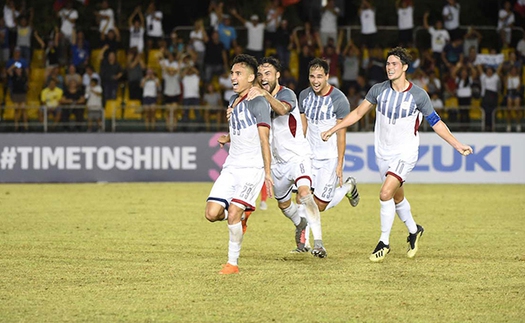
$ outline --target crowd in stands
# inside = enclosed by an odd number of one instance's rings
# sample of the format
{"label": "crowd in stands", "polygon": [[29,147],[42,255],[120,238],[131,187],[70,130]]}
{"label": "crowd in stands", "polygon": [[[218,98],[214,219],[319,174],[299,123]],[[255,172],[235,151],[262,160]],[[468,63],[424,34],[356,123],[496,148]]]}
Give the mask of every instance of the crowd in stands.
{"label": "crowd in stands", "polygon": [[[283,65],[280,82],[298,93],[309,85],[307,64],[315,57],[324,57],[330,65],[330,83],[347,94],[352,108],[356,107],[372,84],[385,80],[385,51],[388,47],[378,29],[382,24],[375,19],[377,10],[372,1],[362,0],[359,7],[360,33],[354,32],[350,35],[340,24],[344,21],[335,0],[327,0],[317,20],[306,20],[294,26],[287,19],[285,1],[268,0],[264,15],[227,6],[221,1],[211,1],[208,13],[195,21],[191,31],[164,30],[163,15],[153,0],[145,7],[138,5],[122,19],[116,19],[115,12],[107,0],[100,1],[98,9],[92,13],[98,24],[98,40],[90,43],[86,38],[87,30],[76,29],[79,1],[65,0],[56,14],[57,24],[53,31],[47,34],[33,27],[34,8],[24,8],[21,1],[6,0],[0,20],[0,62],[4,87],[3,108],[14,108],[12,131],[28,131],[28,95],[33,85],[40,86],[37,98],[39,120],[47,120],[52,130],[101,130],[109,103],[115,100],[139,102],[139,112],[146,130],[177,131],[211,131],[224,129],[224,109],[232,93],[229,72],[230,61],[239,53],[247,53],[259,58],[268,55],[275,55]],[[397,45],[410,48],[414,59],[408,71],[410,80],[428,92],[435,107],[449,123],[465,131],[479,130],[494,131],[493,112],[499,107],[506,107],[504,131],[522,131],[523,117],[523,62],[525,58],[525,39],[512,39],[516,18],[525,18],[525,8],[519,0],[513,7],[510,1],[505,1],[498,14],[498,23],[494,30],[497,34],[498,43],[488,49],[481,48],[482,33],[473,26],[465,30],[460,23],[461,6],[457,0],[446,0],[441,12],[425,12],[421,26],[414,21],[414,4],[412,0],[396,0],[398,23]],[[44,76],[40,85],[32,79],[33,50],[44,52]],[[416,27],[424,27],[430,36],[430,46],[416,48],[413,36]],[[481,129],[471,128],[471,118],[476,118],[484,110],[485,118]],[[371,122],[362,119],[359,129],[371,130]],[[241,31],[246,33],[246,41],[237,35]]]}

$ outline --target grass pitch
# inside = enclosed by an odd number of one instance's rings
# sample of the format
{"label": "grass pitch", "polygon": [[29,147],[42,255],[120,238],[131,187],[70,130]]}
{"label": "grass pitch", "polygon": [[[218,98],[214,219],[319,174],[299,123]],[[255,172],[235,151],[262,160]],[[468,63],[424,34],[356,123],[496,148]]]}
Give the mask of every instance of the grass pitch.
{"label": "grass pitch", "polygon": [[239,275],[222,276],[217,274],[227,257],[227,223],[208,223],[203,217],[205,201],[212,183],[158,184],[100,184],[0,185],[0,322],[359,322],[523,322],[525,310],[525,253],[522,246],[525,240],[525,185],[424,185],[408,184],[405,189],[417,222],[426,227],[416,259],[405,258],[407,230],[397,218],[391,236],[391,252],[382,264],[370,263],[368,258],[380,235],[378,194],[380,185],[359,185],[362,200],[356,209],[345,200],[335,208],[323,213],[323,234],[329,258],[317,259],[308,254],[289,254],[294,247],[294,226],[278,211],[275,200],[270,199],[268,211],[256,211],[250,219],[241,254]]}

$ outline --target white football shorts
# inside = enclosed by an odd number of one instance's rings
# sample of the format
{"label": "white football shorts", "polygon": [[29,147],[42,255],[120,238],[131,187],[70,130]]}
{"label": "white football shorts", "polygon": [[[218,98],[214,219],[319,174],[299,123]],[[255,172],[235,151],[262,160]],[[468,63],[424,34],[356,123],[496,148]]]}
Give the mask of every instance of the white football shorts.
{"label": "white football shorts", "polygon": [[417,151],[415,154],[405,155],[397,155],[387,159],[376,157],[376,162],[378,166],[382,182],[386,179],[387,173],[397,178],[401,183],[405,182],[408,176],[415,166],[419,157]]}
{"label": "white football shorts", "polygon": [[272,176],[274,183],[274,194],[277,201],[280,202],[288,201],[291,197],[292,189],[294,188],[294,184],[298,184],[298,186],[305,185],[309,185],[311,188],[312,181],[311,160],[307,157],[301,157],[283,164],[275,163],[272,167]]}

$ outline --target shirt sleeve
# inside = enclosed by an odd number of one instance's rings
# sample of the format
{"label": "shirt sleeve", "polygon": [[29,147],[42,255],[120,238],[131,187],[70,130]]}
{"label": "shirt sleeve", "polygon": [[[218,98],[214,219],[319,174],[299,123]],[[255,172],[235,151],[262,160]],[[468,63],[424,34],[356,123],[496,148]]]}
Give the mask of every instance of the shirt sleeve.
{"label": "shirt sleeve", "polygon": [[298,99],[297,105],[299,109],[300,113],[303,113],[304,115],[305,109],[305,108],[302,103],[303,103],[304,99],[306,98],[308,89],[304,89],[306,90],[301,91],[299,97],[299,101]]}
{"label": "shirt sleeve", "polygon": [[290,111],[292,111],[297,105],[297,100],[295,94],[290,89],[286,88],[283,89],[277,93],[276,98],[278,100],[285,103],[290,106]]}
{"label": "shirt sleeve", "polygon": [[265,126],[269,128],[271,123],[270,114],[270,107],[268,101],[262,97],[257,97],[249,102],[248,108],[253,115],[254,115],[258,126]]}
{"label": "shirt sleeve", "polygon": [[368,92],[365,97],[365,99],[374,105],[377,105],[377,98],[379,95],[381,91],[381,87],[382,83],[380,83],[372,86]]}
{"label": "shirt sleeve", "polygon": [[350,105],[348,99],[344,95],[342,92],[333,90],[335,91],[332,93],[332,97],[334,106],[334,113],[337,119],[342,119],[347,115],[350,113]]}

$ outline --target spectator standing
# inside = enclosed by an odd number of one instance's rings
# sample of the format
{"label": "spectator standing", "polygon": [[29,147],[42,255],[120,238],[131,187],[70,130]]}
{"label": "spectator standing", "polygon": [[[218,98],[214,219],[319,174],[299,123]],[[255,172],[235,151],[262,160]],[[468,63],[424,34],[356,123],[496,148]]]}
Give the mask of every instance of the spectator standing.
{"label": "spectator standing", "polygon": [[53,129],[58,125],[58,123],[61,119],[61,110],[59,106],[60,101],[63,95],[63,90],[57,87],[57,81],[52,77],[49,81],[48,86],[42,90],[41,95],[41,100],[42,106],[39,112],[39,118],[40,122],[44,122],[44,114],[47,114],[47,120],[49,120],[49,116],[53,114]]}
{"label": "spectator standing", "polygon": [[118,50],[120,41],[120,33],[116,27],[115,29],[109,30],[106,35],[105,33],[101,34],[101,44],[102,48],[106,47],[107,46],[106,50],[103,51],[106,58],[108,54],[112,52],[116,54]]}
{"label": "spectator standing", "polygon": [[127,65],[126,67],[129,96],[129,100],[142,100],[142,90],[141,83],[143,78],[146,65],[142,57],[139,53],[137,48],[135,46],[129,50],[127,57]]}
{"label": "spectator standing", "polygon": [[97,124],[97,130],[101,132],[102,126],[102,114],[103,110],[102,95],[102,88],[99,84],[99,79],[95,78],[90,79],[89,84],[86,88],[85,94],[87,110],[87,131],[91,132],[93,123]]}
{"label": "spectator standing", "polygon": [[12,51],[16,44],[17,31],[16,26],[16,21],[20,14],[19,11],[17,11],[13,0],[7,0],[3,8],[3,14],[5,25],[8,29],[9,33],[8,35],[10,51]]}
{"label": "spectator standing", "polygon": [[[463,131],[467,131],[469,127],[470,119],[470,113],[472,97],[472,87],[473,81],[471,73],[472,66],[466,66],[459,62],[456,66],[453,71],[453,77],[455,78],[456,86],[456,95],[458,100],[459,110],[459,115],[460,129]],[[449,119],[453,122],[457,122],[457,117],[453,111],[449,111]]]}
{"label": "spectator standing", "polygon": [[144,17],[141,11],[141,7],[137,6],[132,13],[128,19],[129,33],[130,31],[129,40],[129,48],[135,47],[138,53],[142,55],[144,48]]}
{"label": "spectator standing", "polygon": [[336,41],[338,34],[338,22],[337,22],[340,10],[335,4],[335,0],[328,0],[322,10],[320,24],[320,36],[322,47],[327,46],[329,37]]}
{"label": "spectator standing", "polygon": [[510,1],[505,1],[503,8],[499,9],[498,19],[497,30],[500,36],[501,48],[508,48],[511,42],[512,28],[515,22],[515,18],[514,14],[512,10]]}
{"label": "spectator standing", "polygon": [[74,42],[71,46],[71,61],[73,66],[74,66],[78,73],[83,74],[87,65],[89,64],[90,56],[90,49],[87,45],[87,41],[84,38],[84,32],[79,31],[77,36],[73,38]]}
{"label": "spectator standing", "polygon": [[113,9],[109,7],[109,5],[108,0],[102,0],[101,5],[100,4],[101,9],[99,11],[95,11],[94,13],[96,17],[99,24],[99,32],[102,34],[107,34],[109,31],[114,29],[115,27],[114,13]]}
{"label": "spectator standing", "polygon": [[375,10],[372,5],[368,0],[362,0],[361,5],[358,12],[360,18],[361,26],[361,45],[367,48],[377,45],[377,29],[375,17]]}
{"label": "spectator standing", "polygon": [[158,91],[160,88],[160,83],[158,79],[155,75],[153,69],[147,69],[146,75],[144,77],[141,82],[141,86],[143,89],[143,106],[145,125],[146,130],[155,130],[156,114],[156,104],[158,95]]}
{"label": "spectator standing", "polygon": [[162,20],[163,20],[163,14],[161,10],[157,10],[155,3],[151,1],[148,6],[145,14],[147,30],[146,33],[147,37],[147,41],[146,46],[148,50],[152,48],[159,48],[159,43],[162,39],[164,35]]}
{"label": "spectator standing", "polygon": [[205,90],[203,97],[203,102],[206,106],[204,113],[204,119],[206,126],[206,131],[211,131],[211,127],[210,122],[212,116],[216,117],[216,122],[215,131],[220,131],[220,125],[222,117],[222,110],[221,112],[222,105],[220,93],[216,91],[212,83],[206,85]]}
{"label": "spectator standing", "polygon": [[11,58],[7,61],[6,66],[7,69],[16,63],[20,63],[22,67],[25,71],[27,76],[28,74],[29,76],[29,61],[23,57],[22,58],[21,50],[19,47],[15,47],[13,53],[12,58]]}
{"label": "spectator standing", "polygon": [[100,73],[105,101],[110,100],[116,99],[117,95],[118,83],[123,74],[122,68],[117,61],[115,52],[109,52],[106,58],[103,58],[109,46],[105,45],[102,49],[100,53],[101,64],[100,67]]}
{"label": "spectator standing", "polygon": [[201,114],[199,106],[200,104],[200,98],[199,87],[200,79],[197,68],[190,66],[184,69],[181,73],[182,87],[182,102],[183,108],[182,121],[183,125],[182,126],[185,130],[194,131],[199,131],[201,125],[195,126],[190,126],[190,110],[194,111],[196,123],[200,124],[203,120]]}
{"label": "spectator standing", "polygon": [[511,122],[513,118],[513,114],[515,114],[516,124],[516,131],[521,133],[521,125],[520,123],[521,115],[523,112],[521,107],[522,87],[521,78],[519,72],[518,67],[512,66],[508,74],[504,78],[504,83],[506,95],[505,97],[507,102],[506,121],[507,122],[506,131],[508,132],[512,131],[512,127]]}
{"label": "spectator standing", "polygon": [[520,59],[522,62],[525,61],[525,34],[524,32],[522,39],[519,40],[517,44],[516,49],[519,54]]}
{"label": "spectator standing", "polygon": [[447,0],[447,2],[444,6],[442,12],[443,19],[445,28],[449,33],[452,40],[459,39],[457,38],[462,38],[460,27],[460,4],[455,0]]}
{"label": "spectator standing", "polygon": [[57,15],[61,20],[60,32],[64,40],[69,44],[73,43],[72,39],[75,32],[76,32],[75,27],[76,29],[76,22],[78,18],[78,11],[73,8],[72,0],[67,0],[63,8],[59,11]]}
{"label": "spectator standing", "polygon": [[204,82],[209,84],[214,76],[219,76],[224,72],[229,70],[228,65],[228,58],[227,53],[222,42],[220,42],[219,37],[220,37],[218,31],[213,31],[210,38],[206,44],[206,47],[204,61]]}
{"label": "spectator standing", "polygon": [[447,68],[452,71],[454,67],[457,63],[462,62],[464,59],[462,42],[462,38],[453,39],[451,43],[446,44],[441,54],[442,61]]}
{"label": "spectator standing", "polygon": [[[79,130],[84,122],[84,110],[85,97],[79,83],[77,83],[77,80],[72,78],[66,83],[67,85],[66,89],[63,91],[63,95],[60,100],[62,111],[62,119],[66,126],[68,130]],[[71,115],[73,115],[75,119],[75,123],[73,125],[69,125]]]}
{"label": "spectator standing", "polygon": [[278,35],[278,29],[282,21],[282,17],[284,9],[281,5],[279,0],[270,0],[267,5],[265,9],[266,17],[266,30],[265,34],[266,44],[270,45],[265,47],[270,47],[276,42],[276,38]]}
{"label": "spectator standing", "polygon": [[164,103],[167,107],[166,112],[166,127],[169,132],[176,130],[178,121],[178,115],[177,106],[180,101],[181,97],[180,70],[179,62],[176,60],[174,52],[167,51],[167,59],[160,59],[160,65],[162,68],[162,75],[164,82],[164,87],[163,91]]}
{"label": "spectator standing", "polygon": [[6,26],[5,23],[5,19],[2,17],[0,17],[0,65],[3,65],[2,66],[7,62],[10,57],[9,35],[9,30]]}
{"label": "spectator standing", "polygon": [[21,57],[29,61],[31,60],[31,42],[34,35],[34,30],[32,26],[33,16],[34,16],[34,12],[33,8],[29,8],[29,17],[24,16],[20,16],[19,23],[16,28],[17,30],[16,46],[21,49]]}
{"label": "spectator standing", "polygon": [[223,12],[224,3],[221,1],[217,3],[215,0],[211,0],[208,9],[209,20],[210,26],[210,33],[214,30],[218,29],[219,22],[220,22],[222,18]]}
{"label": "spectator standing", "polygon": [[[86,88],[90,86],[91,81],[93,78],[97,80],[97,84],[99,87],[101,82],[100,77],[101,76],[97,73],[95,71],[93,67],[94,66],[89,65],[87,66],[86,67],[85,72],[82,77],[82,84],[84,88]],[[88,94],[87,91],[86,94]]]}
{"label": "spectator standing", "polygon": [[398,42],[400,46],[411,47],[413,43],[413,28],[414,30],[413,12],[414,10],[412,0],[396,0],[396,6],[398,18],[398,25],[399,31],[398,38]]}
{"label": "spectator standing", "polygon": [[224,48],[228,53],[231,49],[237,45],[237,34],[235,28],[231,26],[231,19],[229,15],[223,13],[222,20],[219,24],[217,30],[219,34],[219,38],[221,42],[224,46]]}
{"label": "spectator standing", "polygon": [[467,32],[464,36],[463,41],[464,55],[465,57],[469,56],[470,52],[471,52],[471,48],[474,48],[474,53],[479,53],[479,48],[482,37],[481,33],[471,26],[470,26],[467,31]]}
{"label": "spectator standing", "polygon": [[291,33],[289,29],[289,25],[287,20],[283,19],[280,23],[279,28],[278,26],[277,31],[273,37],[273,43],[275,47],[278,58],[281,62],[283,69],[289,68],[290,56],[290,52],[292,49],[292,37]]}
{"label": "spectator standing", "polygon": [[[349,41],[343,51],[342,56],[342,66],[343,70],[342,75],[342,88],[343,92],[347,92],[352,85],[357,90],[357,79],[359,75],[360,65],[360,51],[358,47],[354,45],[353,41]],[[352,104],[351,107],[355,107]]]}
{"label": "spectator standing", "polygon": [[50,72],[46,80],[46,85],[49,86],[50,81],[53,80],[55,81],[55,85],[62,90],[66,89],[65,88],[64,84],[65,86],[64,78],[60,72],[58,65],[54,67],[53,67]]}
{"label": "spectator standing", "polygon": [[246,47],[246,54],[250,55],[254,57],[258,60],[264,56],[264,40],[265,24],[259,22],[259,18],[258,15],[254,14],[250,17],[250,21],[248,21],[238,14],[236,10],[232,8],[231,14],[239,20],[247,29],[248,35],[247,37],[248,41]]}
{"label": "spectator standing", "polygon": [[226,69],[223,74],[220,76],[218,80],[221,91],[223,95],[223,106],[224,106],[228,107],[230,98],[235,94],[232,84],[231,85],[230,72]]}
{"label": "spectator standing", "polygon": [[190,33],[189,38],[190,36],[190,43],[191,47],[196,54],[196,60],[197,66],[201,74],[204,70],[204,60],[206,48],[205,44],[206,44],[208,40],[208,36],[204,27],[204,23],[202,19],[198,19],[194,24],[194,29]]}
{"label": "spectator standing", "polygon": [[71,63],[68,67],[68,70],[65,76],[65,83],[68,88],[71,81],[75,81],[75,83],[79,86],[83,85],[82,84],[82,78],[81,76],[77,71],[74,65],[72,64]]}
{"label": "spectator standing", "polygon": [[493,66],[487,66],[484,70],[481,64],[477,66],[480,77],[482,92],[482,100],[481,105],[485,113],[485,131],[494,131],[492,119],[494,110],[497,108],[498,102],[498,95],[501,83],[499,75],[495,72]]}
{"label": "spectator standing", "polygon": [[17,62],[9,67],[7,70],[7,73],[9,77],[9,86],[11,101],[15,104],[14,126],[14,130],[17,131],[19,130],[19,121],[22,116],[24,130],[27,131],[28,129],[28,116],[27,111],[25,106],[27,99],[28,83],[28,79],[27,75],[25,71],[22,67],[21,63]]}
{"label": "spectator standing", "polygon": [[431,49],[437,66],[441,73],[443,68],[442,53],[445,46],[450,39],[449,32],[445,29],[443,29],[443,24],[441,20],[437,20],[435,23],[435,27],[429,25],[428,20],[429,12],[427,11],[424,15],[423,20],[424,28],[427,29],[431,37]]}

